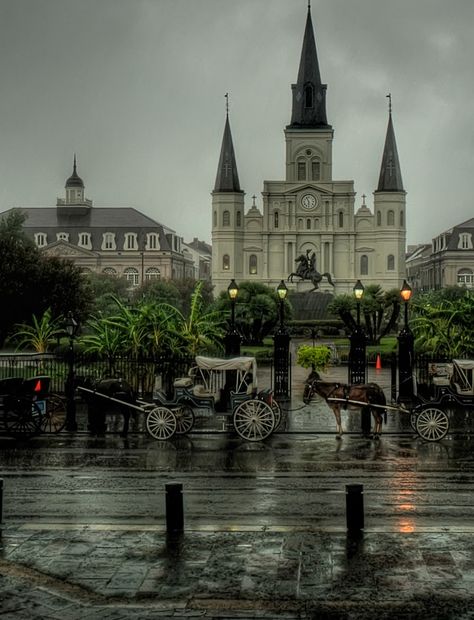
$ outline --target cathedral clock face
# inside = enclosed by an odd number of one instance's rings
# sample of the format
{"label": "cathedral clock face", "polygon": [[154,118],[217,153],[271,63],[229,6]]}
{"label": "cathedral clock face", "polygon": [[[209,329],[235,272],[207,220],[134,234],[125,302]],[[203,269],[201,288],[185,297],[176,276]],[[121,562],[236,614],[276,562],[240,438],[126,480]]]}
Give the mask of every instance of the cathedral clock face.
{"label": "cathedral clock face", "polygon": [[301,199],[301,205],[303,209],[307,210],[311,210],[315,208],[316,206],[316,199],[314,195],[310,194],[304,194]]}

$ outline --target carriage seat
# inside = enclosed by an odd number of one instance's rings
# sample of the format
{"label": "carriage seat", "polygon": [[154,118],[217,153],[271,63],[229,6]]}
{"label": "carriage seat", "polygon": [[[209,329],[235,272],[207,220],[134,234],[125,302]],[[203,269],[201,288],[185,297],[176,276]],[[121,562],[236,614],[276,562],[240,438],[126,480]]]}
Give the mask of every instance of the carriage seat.
{"label": "carriage seat", "polygon": [[193,383],[192,378],[188,376],[187,377],[183,377],[176,379],[173,383],[173,387],[178,387],[185,388],[192,387]]}
{"label": "carriage seat", "polygon": [[469,388],[464,388],[458,383],[454,383],[452,384],[457,394],[461,395],[470,394],[472,393],[472,390]]}
{"label": "carriage seat", "polygon": [[195,384],[193,388],[193,394],[198,397],[207,397],[214,396],[214,394],[208,390],[206,390],[205,386],[201,384]]}

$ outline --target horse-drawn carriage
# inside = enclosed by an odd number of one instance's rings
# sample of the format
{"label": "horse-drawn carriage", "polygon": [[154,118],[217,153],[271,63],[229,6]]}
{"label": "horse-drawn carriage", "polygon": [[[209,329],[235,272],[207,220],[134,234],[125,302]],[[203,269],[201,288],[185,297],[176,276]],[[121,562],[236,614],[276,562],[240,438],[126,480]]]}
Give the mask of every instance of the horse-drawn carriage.
{"label": "horse-drawn carriage", "polygon": [[64,399],[58,395],[50,392],[50,377],[44,375],[29,378],[17,377],[12,377],[0,379],[0,432],[19,438],[27,438],[44,432],[57,433],[64,428],[66,421],[66,404]]}
{"label": "horse-drawn carriage", "polygon": [[247,441],[260,441],[266,439],[279,426],[281,419],[281,410],[270,389],[259,390],[257,384],[257,365],[254,357],[240,357],[228,359],[212,358],[197,356],[194,365],[186,377],[176,379],[173,384],[173,394],[170,399],[161,388],[155,391],[152,403],[133,398],[128,387],[117,380],[106,380],[95,386],[78,386],[79,390],[86,395],[91,410],[100,411],[100,401],[104,399],[119,406],[125,417],[126,411],[135,410],[145,413],[145,427],[150,436],[158,440],[166,440],[176,435],[183,435],[191,431],[194,426],[196,415],[203,416],[223,415],[232,417],[233,426],[238,435]]}
{"label": "horse-drawn carriage", "polygon": [[355,385],[322,381],[317,373],[312,373],[306,381],[303,399],[308,404],[316,393],[324,399],[335,414],[338,436],[342,435],[341,414],[341,407],[352,406],[369,409],[375,420],[375,436],[380,435],[383,415],[388,410],[410,415],[410,424],[420,437],[429,442],[442,440],[449,431],[449,413],[454,410],[474,407],[474,360],[457,360],[442,365],[442,370],[432,364],[430,385],[421,390],[416,389],[411,407],[404,405],[395,406],[386,404],[386,399],[382,388],[375,383]]}

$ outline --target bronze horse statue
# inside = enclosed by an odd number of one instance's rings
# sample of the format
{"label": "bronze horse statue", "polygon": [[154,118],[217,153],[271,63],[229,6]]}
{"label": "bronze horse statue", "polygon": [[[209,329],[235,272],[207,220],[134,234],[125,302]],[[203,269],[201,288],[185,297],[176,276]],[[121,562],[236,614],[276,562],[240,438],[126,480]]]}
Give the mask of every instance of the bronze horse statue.
{"label": "bronze horse statue", "polygon": [[312,283],[314,288],[310,292],[319,288],[319,284],[325,276],[328,282],[333,286],[334,286],[330,273],[326,272],[321,275],[316,269],[316,256],[314,250],[312,253],[310,258],[310,250],[306,250],[306,255],[300,255],[295,261],[299,264],[295,272],[291,273],[288,277],[288,281],[293,282],[294,276],[301,278],[301,280],[310,280]]}
{"label": "bronze horse statue", "polygon": [[[364,403],[369,408],[375,421],[374,438],[378,439],[381,432],[383,416],[385,412],[386,398],[382,389],[377,383],[358,384],[348,385],[340,383],[322,381],[320,376],[316,371],[312,371],[305,382],[303,397],[303,401],[307,404],[311,401],[312,397],[316,394],[322,397],[334,413],[336,420],[337,434],[337,438],[340,439],[343,432],[341,421],[341,405],[344,409],[349,406],[364,407]],[[370,405],[378,405],[373,407]]]}

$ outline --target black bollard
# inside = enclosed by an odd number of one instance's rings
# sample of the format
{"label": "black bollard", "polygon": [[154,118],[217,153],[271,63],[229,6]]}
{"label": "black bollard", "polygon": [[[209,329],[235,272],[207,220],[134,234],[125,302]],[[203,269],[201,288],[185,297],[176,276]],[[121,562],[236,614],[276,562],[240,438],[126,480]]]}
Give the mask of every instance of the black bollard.
{"label": "black bollard", "polygon": [[0,479],[0,525],[3,521],[2,522],[3,517],[3,479]]}
{"label": "black bollard", "polygon": [[169,483],[165,485],[166,493],[166,528],[168,533],[175,534],[179,534],[183,532],[184,526],[183,501],[182,491],[183,485],[180,483]]}
{"label": "black bollard", "polygon": [[364,529],[364,516],[363,493],[363,484],[350,484],[346,486],[346,517],[347,529],[349,532],[356,533]]}

